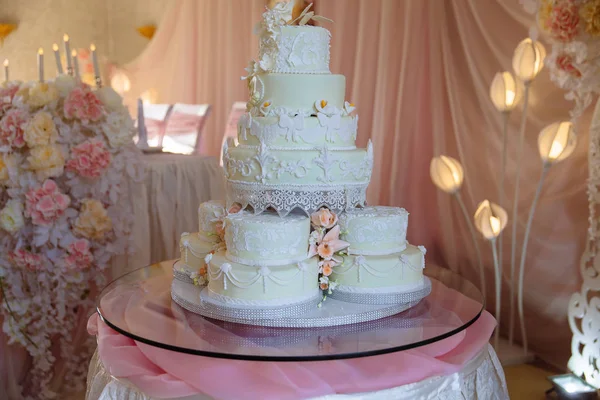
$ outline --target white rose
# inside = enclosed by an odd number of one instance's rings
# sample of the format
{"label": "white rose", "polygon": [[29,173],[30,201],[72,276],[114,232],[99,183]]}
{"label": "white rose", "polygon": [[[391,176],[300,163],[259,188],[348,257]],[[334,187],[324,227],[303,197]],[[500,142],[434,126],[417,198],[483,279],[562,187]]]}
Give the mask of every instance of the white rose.
{"label": "white rose", "polygon": [[59,92],[62,97],[65,97],[76,87],[77,83],[76,79],[73,77],[65,74],[61,74],[55,79],[54,83]]}
{"label": "white rose", "polygon": [[115,91],[110,87],[106,86],[101,88],[96,91],[96,95],[108,110],[113,111],[121,111],[123,108],[123,100],[121,96]]}
{"label": "white rose", "polygon": [[29,147],[33,147],[43,145],[54,144],[58,138],[58,133],[51,114],[47,112],[43,111],[34,115],[27,125],[24,132],[24,139]]}
{"label": "white rose", "polygon": [[64,170],[65,160],[60,147],[56,145],[46,145],[42,146],[38,146],[30,150],[30,154],[27,159],[30,169],[36,172],[38,179],[43,180],[52,177],[57,177],[63,174]]}
{"label": "white rose", "polygon": [[10,199],[7,203],[5,207],[0,212],[0,227],[6,231],[10,233],[16,233],[24,226],[23,207],[22,203],[20,201],[15,199]]}
{"label": "white rose", "polygon": [[133,121],[127,111],[124,109],[120,112],[113,112],[109,114],[106,119],[106,123],[101,126],[109,144],[113,148],[117,148],[131,143],[133,135]]}

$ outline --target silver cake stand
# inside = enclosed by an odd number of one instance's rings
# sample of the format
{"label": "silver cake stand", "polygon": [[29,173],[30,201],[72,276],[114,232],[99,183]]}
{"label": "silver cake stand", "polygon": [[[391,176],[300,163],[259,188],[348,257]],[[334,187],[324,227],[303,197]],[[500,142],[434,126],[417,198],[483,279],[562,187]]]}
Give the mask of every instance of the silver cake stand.
{"label": "silver cake stand", "polygon": [[177,279],[173,279],[171,290],[171,296],[173,301],[185,309],[208,318],[229,322],[251,325],[270,327],[303,328],[340,326],[371,321],[391,316],[402,312],[416,305],[431,292],[431,281],[425,276],[422,286],[402,295],[403,301],[396,304],[379,305],[354,303],[328,298],[318,307],[321,298],[318,297],[302,304],[288,307],[279,307],[270,309],[226,306],[208,296],[208,289]]}

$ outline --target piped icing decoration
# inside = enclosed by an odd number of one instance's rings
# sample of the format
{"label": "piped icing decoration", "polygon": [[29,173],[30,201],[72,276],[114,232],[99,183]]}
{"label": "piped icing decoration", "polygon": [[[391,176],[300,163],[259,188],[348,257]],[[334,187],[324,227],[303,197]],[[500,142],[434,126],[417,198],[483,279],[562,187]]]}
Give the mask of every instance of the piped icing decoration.
{"label": "piped icing decoration", "polygon": [[[326,208],[322,208],[311,214],[311,221],[312,231],[309,237],[309,252],[308,257],[317,256],[319,261],[319,286],[323,295],[323,302],[330,295],[337,285],[336,281],[331,280],[330,276],[338,265],[342,264],[343,260],[341,257],[342,251],[348,247],[349,243],[339,239],[340,231],[337,214]],[[321,306],[322,302],[318,305]]]}

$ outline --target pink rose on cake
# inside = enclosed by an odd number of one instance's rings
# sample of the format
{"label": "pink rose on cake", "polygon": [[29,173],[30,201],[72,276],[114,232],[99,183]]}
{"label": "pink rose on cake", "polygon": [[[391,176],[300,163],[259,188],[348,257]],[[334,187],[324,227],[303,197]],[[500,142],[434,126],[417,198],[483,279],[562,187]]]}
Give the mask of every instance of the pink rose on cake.
{"label": "pink rose on cake", "polygon": [[21,148],[26,144],[23,136],[26,123],[29,115],[24,111],[20,109],[13,109],[8,111],[0,121],[0,146],[9,146],[17,148]]}
{"label": "pink rose on cake", "polygon": [[112,222],[107,212],[102,203],[94,199],[83,199],[81,211],[75,222],[74,227],[74,232],[79,235],[92,240],[102,240],[108,232],[112,231]]}
{"label": "pink rose on cake", "polygon": [[71,119],[78,119],[84,122],[93,121],[97,121],[102,118],[104,111],[102,103],[87,85],[80,85],[71,91],[66,98],[64,102],[64,113],[66,118]]}
{"label": "pink rose on cake", "polygon": [[9,260],[15,267],[25,269],[32,272],[38,271],[43,268],[43,259],[40,255],[34,254],[22,248],[9,253]]}
{"label": "pink rose on cake", "polygon": [[322,227],[326,229],[330,229],[337,224],[338,218],[336,214],[325,208],[321,208],[320,210],[315,212],[311,214],[311,221],[314,226],[318,227]]}
{"label": "pink rose on cake", "polygon": [[33,224],[41,226],[51,226],[56,220],[62,216],[70,204],[70,197],[60,192],[56,184],[53,180],[47,179],[39,189],[31,189],[26,195],[26,216],[32,218]]}
{"label": "pink rose on cake", "polygon": [[107,151],[103,142],[97,139],[91,139],[80,144],[72,148],[71,158],[67,163],[67,169],[73,171],[86,178],[98,178],[107,168],[111,161],[111,154]]}
{"label": "pink rose on cake", "polygon": [[90,244],[88,240],[84,239],[77,239],[70,244],[67,249],[68,256],[65,259],[65,264],[68,269],[77,270],[82,270],[86,269],[90,267],[93,261],[93,256],[90,250]]}

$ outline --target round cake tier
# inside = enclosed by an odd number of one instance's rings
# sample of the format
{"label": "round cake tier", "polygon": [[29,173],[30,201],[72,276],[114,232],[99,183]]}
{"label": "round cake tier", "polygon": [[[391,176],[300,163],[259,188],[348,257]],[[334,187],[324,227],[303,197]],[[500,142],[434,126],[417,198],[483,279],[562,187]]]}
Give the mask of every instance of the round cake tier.
{"label": "round cake tier", "polygon": [[318,264],[316,258],[307,259],[301,262],[287,264],[275,267],[259,266],[251,266],[234,262],[228,259],[223,252],[216,252],[208,264],[208,295],[213,299],[225,305],[234,307],[247,306],[282,307],[311,300],[319,297],[318,280]]}
{"label": "round cake tier", "polygon": [[200,234],[205,236],[214,240],[217,225],[227,213],[224,206],[224,202],[219,200],[211,200],[206,202],[201,203],[198,208],[199,228]]}
{"label": "round cake tier", "polygon": [[184,267],[185,271],[196,272],[204,265],[204,259],[208,253],[214,250],[217,243],[216,239],[211,241],[205,239],[205,237],[197,232],[193,233],[182,233],[179,244],[181,257],[180,260],[180,266]]}
{"label": "round cake tier", "polygon": [[301,73],[324,74],[330,73],[329,67],[330,55],[330,32],[325,28],[306,25],[302,26],[294,25],[285,25],[275,28],[279,30],[278,35],[262,35],[259,44],[259,59],[265,65],[270,66],[269,70],[274,72],[291,73]]}
{"label": "round cake tier", "polygon": [[231,261],[249,265],[266,266],[283,265],[302,261],[307,258],[310,229],[310,220],[305,214],[292,214],[281,219],[276,213],[270,212],[263,213],[259,215],[243,211],[238,213],[229,215],[225,219],[225,240],[227,248],[226,257]]}
{"label": "round cake tier", "polygon": [[338,291],[342,292],[380,294],[395,293],[413,290],[423,284],[423,269],[425,264],[424,255],[424,248],[408,245],[405,251],[396,254],[376,256],[350,255],[344,258],[343,264],[334,268],[330,279],[338,283],[334,293]]}
{"label": "round cake tier", "polygon": [[315,105],[322,105],[322,109],[329,105],[329,110],[342,112],[344,110],[345,80],[344,75],[310,75],[302,74],[296,75],[272,73],[256,74],[254,86],[251,90],[252,101],[260,109],[261,115],[268,116],[284,112],[291,115],[297,114],[310,115],[316,115],[318,110]]}
{"label": "round cake tier", "polygon": [[340,225],[342,233],[341,238],[345,241],[350,243],[349,250],[350,254],[374,255],[383,255],[397,253],[403,251],[406,247],[406,238],[409,212],[402,208],[394,207],[376,206],[350,210],[340,216]]}
{"label": "round cake tier", "polygon": [[322,147],[326,145],[331,149],[344,150],[354,149],[357,134],[358,116],[340,116],[331,118],[324,115],[320,117],[305,117],[301,115],[290,116],[284,114],[279,116],[269,117],[255,117],[251,118],[247,115],[241,119],[238,128],[238,139],[240,147],[267,145],[271,148],[282,149],[313,149],[317,146]]}

